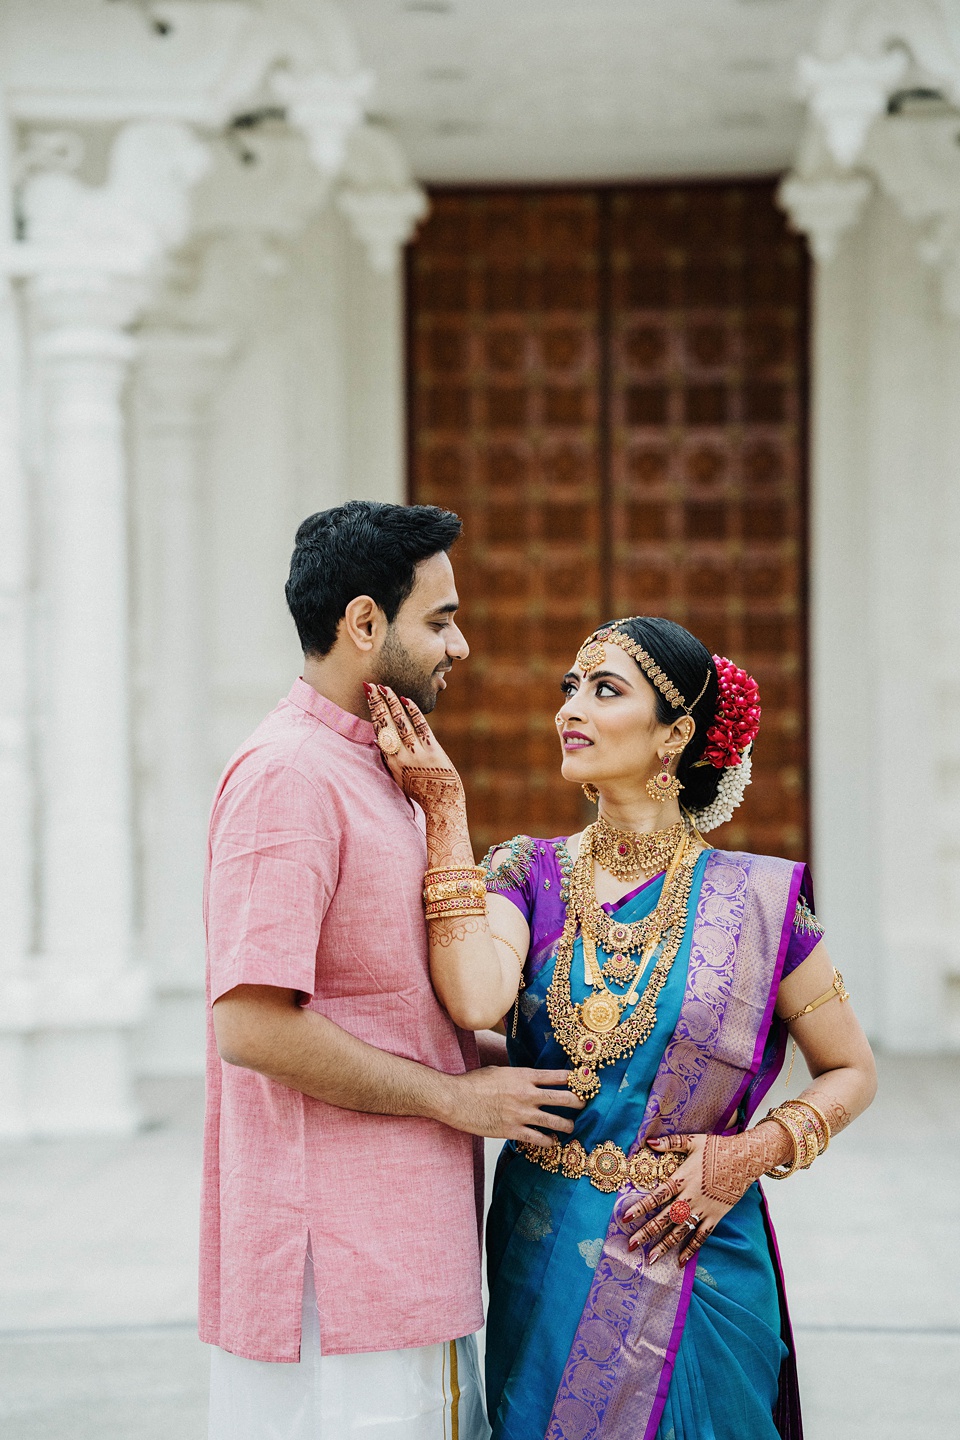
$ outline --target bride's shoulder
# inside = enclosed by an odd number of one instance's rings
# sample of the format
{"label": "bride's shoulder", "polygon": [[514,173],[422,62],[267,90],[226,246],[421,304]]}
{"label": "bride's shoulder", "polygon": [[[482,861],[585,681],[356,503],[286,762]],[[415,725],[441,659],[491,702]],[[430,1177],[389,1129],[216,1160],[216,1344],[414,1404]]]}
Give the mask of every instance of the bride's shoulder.
{"label": "bride's shoulder", "polygon": [[551,862],[562,867],[570,845],[579,841],[580,836],[548,838],[519,834],[510,839],[491,846],[480,864],[485,872],[488,889],[518,889],[527,883],[533,870]]}

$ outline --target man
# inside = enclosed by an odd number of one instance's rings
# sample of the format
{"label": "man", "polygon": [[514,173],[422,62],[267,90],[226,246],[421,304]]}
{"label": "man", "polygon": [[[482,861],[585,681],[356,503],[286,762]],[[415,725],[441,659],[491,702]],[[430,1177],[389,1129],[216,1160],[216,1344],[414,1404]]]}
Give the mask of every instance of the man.
{"label": "man", "polygon": [[227,764],[211,816],[205,910],[208,946],[208,1090],[201,1253],[201,1337],[212,1345],[210,1440],[415,1440],[486,1437],[473,1334],[482,1325],[478,1220],[480,1135],[547,1141],[539,1129],[570,1130],[573,1122],[544,1112],[544,1105],[576,1105],[560,1073],[478,1067],[475,1037],[458,1031],[440,1008],[429,982],[422,888],[426,857],[422,815],[390,777],[376,744],[363,684],[384,683],[431,711],[454,661],[469,653],[455,619],[458,602],[448,551],[461,530],[457,516],[435,508],[353,502],[310,517],[299,527],[286,594],[305,654],[303,677]]}

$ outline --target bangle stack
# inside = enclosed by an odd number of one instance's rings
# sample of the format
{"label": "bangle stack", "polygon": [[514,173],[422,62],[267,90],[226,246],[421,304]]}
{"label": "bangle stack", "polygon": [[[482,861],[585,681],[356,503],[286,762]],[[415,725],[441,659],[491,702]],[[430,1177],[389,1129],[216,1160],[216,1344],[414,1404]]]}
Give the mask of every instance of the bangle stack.
{"label": "bangle stack", "polygon": [[824,1114],[808,1100],[791,1100],[770,1110],[764,1118],[776,1122],[790,1136],[793,1146],[793,1156],[791,1161],[765,1172],[767,1178],[783,1180],[798,1170],[809,1169],[815,1159],[824,1153],[829,1146],[831,1135],[829,1123]]}
{"label": "bangle stack", "polygon": [[427,920],[468,916],[483,916],[486,912],[486,893],[485,872],[479,867],[463,867],[459,868],[427,870],[424,879],[424,901]]}

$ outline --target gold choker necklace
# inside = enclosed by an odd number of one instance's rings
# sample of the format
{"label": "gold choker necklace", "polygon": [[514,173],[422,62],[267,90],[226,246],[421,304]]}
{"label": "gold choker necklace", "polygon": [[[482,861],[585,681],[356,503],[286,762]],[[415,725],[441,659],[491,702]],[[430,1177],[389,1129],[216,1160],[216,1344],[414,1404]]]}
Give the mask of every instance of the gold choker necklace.
{"label": "gold choker necklace", "polygon": [[620,881],[637,880],[642,873],[651,876],[667,869],[684,833],[684,823],[682,819],[669,828],[646,833],[616,830],[600,814],[593,827],[593,855],[599,865]]}

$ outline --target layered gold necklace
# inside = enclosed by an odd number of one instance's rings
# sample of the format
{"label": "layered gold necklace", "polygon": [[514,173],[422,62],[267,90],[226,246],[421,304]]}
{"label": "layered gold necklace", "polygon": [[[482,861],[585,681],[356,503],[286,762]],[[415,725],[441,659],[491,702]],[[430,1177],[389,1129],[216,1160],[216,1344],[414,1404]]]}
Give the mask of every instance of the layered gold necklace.
{"label": "layered gold necklace", "polygon": [[598,864],[622,882],[637,879],[643,874],[652,876],[667,868],[685,831],[685,825],[682,819],[669,828],[646,833],[641,833],[614,829],[600,814],[593,826],[593,854]]}
{"label": "layered gold necklace", "polygon": [[[614,920],[597,901],[593,877],[594,848],[596,823],[585,830],[570,880],[570,894],[564,928],[558,947],[554,973],[546,998],[549,1018],[556,1037],[575,1067],[568,1079],[568,1087],[586,1101],[601,1089],[597,1070],[646,1041],[656,1024],[656,1003],[684,937],[692,878],[701,848],[682,824],[678,842],[669,862],[661,896],[655,909],[640,921],[630,923]],[[585,984],[593,991],[583,1002],[573,1002],[570,979],[577,929],[582,934]],[[630,985],[626,992],[618,995],[605,983],[604,974]],[[648,966],[657,949],[661,949],[641,995],[638,989]],[[601,971],[597,956],[598,946],[613,953]]]}

